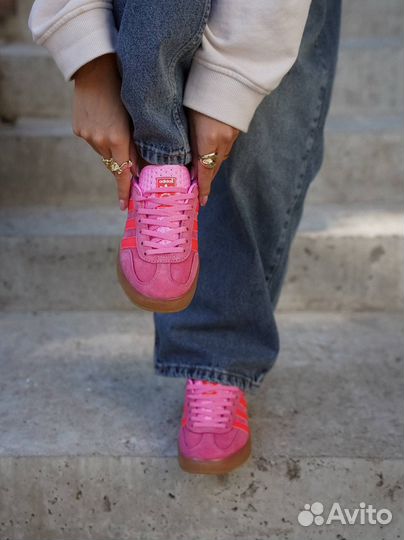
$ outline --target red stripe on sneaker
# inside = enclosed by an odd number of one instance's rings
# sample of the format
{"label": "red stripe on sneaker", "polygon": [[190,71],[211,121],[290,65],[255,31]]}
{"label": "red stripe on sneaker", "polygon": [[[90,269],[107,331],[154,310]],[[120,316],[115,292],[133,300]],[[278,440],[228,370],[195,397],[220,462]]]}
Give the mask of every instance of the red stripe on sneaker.
{"label": "red stripe on sneaker", "polygon": [[126,223],[126,225],[125,229],[128,230],[132,230],[136,229],[136,220],[132,218],[129,218]]}
{"label": "red stripe on sneaker", "polygon": [[237,416],[246,420],[248,420],[248,416],[247,412],[240,409],[239,408],[236,412],[236,416]]}
{"label": "red stripe on sneaker", "polygon": [[198,221],[196,220],[194,220],[193,229],[194,231],[198,231]]}
{"label": "red stripe on sneaker", "polygon": [[232,428],[239,429],[248,433],[250,432],[249,426],[238,421],[235,421]]}
{"label": "red stripe on sneaker", "polygon": [[196,239],[192,239],[192,250],[195,252],[199,251],[198,250],[198,240]]}
{"label": "red stripe on sneaker", "polygon": [[241,396],[240,399],[240,404],[246,408],[247,408],[248,404],[247,406],[247,402],[245,398],[243,397],[245,396]]}
{"label": "red stripe on sneaker", "polygon": [[130,237],[128,238],[124,238],[121,243],[121,248],[123,249],[136,248],[136,238],[134,237]]}
{"label": "red stripe on sneaker", "polygon": [[134,199],[130,199],[129,202],[128,206],[128,210],[130,211],[135,209],[135,203]]}

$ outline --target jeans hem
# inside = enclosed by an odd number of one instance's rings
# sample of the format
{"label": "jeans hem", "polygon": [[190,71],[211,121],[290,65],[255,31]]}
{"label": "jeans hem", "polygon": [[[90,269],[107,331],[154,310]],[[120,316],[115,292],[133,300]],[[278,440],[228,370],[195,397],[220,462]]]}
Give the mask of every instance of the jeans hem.
{"label": "jeans hem", "polygon": [[233,373],[219,368],[208,368],[200,366],[192,366],[176,364],[162,364],[156,361],[154,365],[155,373],[159,375],[179,378],[181,377],[202,380],[206,380],[226,385],[236,386],[243,390],[257,390],[260,386],[267,372],[262,373],[251,377],[240,374]]}
{"label": "jeans hem", "polygon": [[161,165],[185,165],[191,162],[191,152],[184,148],[172,150],[156,146],[156,145],[139,141],[134,141],[140,154],[144,160],[152,164]]}

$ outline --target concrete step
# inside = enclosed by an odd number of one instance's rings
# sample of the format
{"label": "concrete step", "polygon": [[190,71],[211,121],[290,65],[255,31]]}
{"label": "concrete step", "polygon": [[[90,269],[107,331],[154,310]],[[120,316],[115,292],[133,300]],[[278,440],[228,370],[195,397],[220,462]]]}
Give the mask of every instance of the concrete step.
{"label": "concrete step", "polygon": [[[343,3],[342,20],[342,32],[343,36],[348,38],[355,37],[388,37],[402,35],[404,32],[404,12],[402,0],[384,0],[381,4],[380,0],[350,0]],[[33,1],[31,0],[15,0],[16,7],[15,15],[10,17],[5,20],[0,20],[0,40],[9,41],[19,41],[32,42],[32,37],[27,25],[28,17]]]}
{"label": "concrete step", "polygon": [[[5,540],[108,539],[155,540],[234,540],[302,540],[354,538],[358,540],[399,539],[403,527],[402,510],[404,489],[402,460],[403,414],[403,370],[402,314],[294,313],[278,315],[282,347],[279,360],[256,394],[248,396],[253,436],[253,454],[246,466],[230,475],[206,477],[187,475],[178,468],[176,457],[176,438],[182,406],[184,380],[159,377],[153,374],[152,359],[153,334],[151,316],[143,313],[53,312],[37,314],[0,314],[1,393],[0,414],[2,441],[0,448],[0,537]],[[296,518],[305,504],[322,501],[326,516],[334,501],[349,509],[358,508],[361,502],[392,511],[393,519],[389,525],[345,525],[300,526]]]}
{"label": "concrete step", "polygon": [[404,201],[403,179],[404,175],[404,161],[402,157],[403,137],[403,129],[404,125],[402,116],[393,117],[328,117],[325,134],[325,151],[323,165],[319,174],[311,186],[311,201],[318,203],[330,202],[344,204],[352,202]]}
{"label": "concrete step", "polygon": [[402,74],[404,62],[404,48],[402,38],[392,38],[384,39],[370,38],[368,39],[352,39],[343,41],[340,51],[331,109],[331,114],[372,116],[378,114],[389,114],[404,111],[404,78]]}
{"label": "concrete step", "polygon": [[0,40],[8,42],[11,41],[17,41],[32,42],[32,36],[28,27],[28,17],[34,0],[14,0],[14,14],[0,20]]}
{"label": "concrete step", "polygon": [[[115,202],[115,181],[102,164],[99,157],[90,146],[73,135],[70,122],[62,120],[21,119],[16,125],[0,124],[0,144],[2,151],[0,158],[0,199],[3,206],[58,204],[57,205],[86,205],[111,204]],[[334,117],[328,120],[326,131],[325,161],[321,172],[311,187],[311,194],[313,202],[333,202],[337,203],[387,201],[404,201],[402,181],[404,173],[404,164],[402,159],[403,117],[357,118]]]}
{"label": "concrete step", "polygon": [[[116,277],[116,256],[125,216],[116,208],[73,209],[45,207],[3,209],[0,213],[0,251],[2,255],[0,274],[0,307],[7,310],[42,310],[55,309],[76,310],[133,309],[118,285]],[[280,310],[335,310],[400,309],[403,301],[403,279],[404,263],[402,210],[400,205],[370,206],[357,205],[307,205],[297,238],[293,247],[289,273],[280,303]]]}
{"label": "concrete step", "polygon": [[[335,114],[354,114],[361,115],[390,114],[404,110],[404,81],[401,75],[404,62],[404,50],[402,40],[398,38],[378,39],[346,39],[341,48],[332,109]],[[0,100],[0,116],[10,120],[23,116],[70,117],[73,86],[66,83],[47,51],[35,45],[19,43],[0,46],[0,74],[2,81]]]}
{"label": "concrete step", "polygon": [[403,36],[404,32],[404,3],[400,0],[389,0],[381,2],[378,0],[350,0],[346,2],[342,2],[343,6],[342,13],[342,36],[349,39],[352,38],[364,37],[368,38],[381,37]]}
{"label": "concrete step", "polygon": [[0,89],[0,114],[3,119],[13,121],[20,116],[51,117],[71,117],[72,84],[66,83],[53,60],[45,49],[36,45],[18,43],[16,44],[7,44],[0,46],[0,74],[2,82]]}

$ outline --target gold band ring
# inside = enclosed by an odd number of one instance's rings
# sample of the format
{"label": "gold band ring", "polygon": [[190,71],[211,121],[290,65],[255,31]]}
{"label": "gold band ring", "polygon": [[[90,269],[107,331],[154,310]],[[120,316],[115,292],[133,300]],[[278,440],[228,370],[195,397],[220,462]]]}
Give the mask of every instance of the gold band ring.
{"label": "gold band ring", "polygon": [[205,168],[212,169],[216,166],[218,154],[215,152],[211,152],[213,153],[209,153],[199,156],[199,158],[198,158],[201,163]]}
{"label": "gold band ring", "polygon": [[130,160],[128,160],[119,165],[113,158],[104,158],[103,156],[102,161],[111,173],[120,175],[121,174],[127,169],[131,167],[134,163]]}

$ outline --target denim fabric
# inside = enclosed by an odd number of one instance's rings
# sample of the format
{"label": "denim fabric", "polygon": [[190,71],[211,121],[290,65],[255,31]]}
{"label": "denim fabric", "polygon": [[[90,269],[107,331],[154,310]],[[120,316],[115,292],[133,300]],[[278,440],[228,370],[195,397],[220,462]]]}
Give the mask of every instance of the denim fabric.
{"label": "denim fabric", "polygon": [[194,55],[201,41],[210,10],[210,0],[129,0],[114,0],[114,16],[118,28],[117,53],[122,80],[121,98],[132,119],[134,127],[134,139],[139,152],[146,161],[156,164],[188,164],[191,160],[191,152],[188,137],[187,119],[182,104],[184,84]]}
{"label": "denim fabric", "polygon": [[[279,340],[275,311],[287,268],[290,248],[300,220],[307,191],[321,164],[323,152],[323,129],[329,105],[337,55],[341,4],[339,0],[313,0],[297,61],[275,92],[264,99],[256,113],[248,133],[240,135],[229,158],[223,165],[215,181],[208,205],[200,211],[199,232],[201,267],[198,288],[192,304],[185,311],[174,314],[156,314],[155,371],[162,375],[210,380],[254,390],[258,388],[279,354]],[[177,152],[177,164],[188,160],[189,144],[185,141],[181,151],[178,123],[174,117],[181,95],[180,86],[185,79],[190,59],[187,52],[185,60],[173,50],[187,50],[189,43],[196,44],[200,39],[200,31],[209,9],[207,2],[190,2],[192,13],[185,30],[183,17],[172,31],[179,40],[174,48],[161,48],[158,64],[147,56],[147,65],[139,68],[145,57],[137,52],[137,35],[132,33],[128,20],[119,39],[119,53],[123,68],[123,95],[126,106],[134,119],[136,139],[146,151],[157,150],[153,157],[170,164]],[[125,68],[131,63],[136,64],[141,72],[149,72],[149,80],[158,78],[160,90],[154,89],[153,96],[160,95],[164,103],[149,102],[143,110],[136,96],[141,81],[125,79]],[[170,69],[177,75],[176,97],[172,97],[172,86],[159,78]],[[167,30],[163,12],[157,11],[153,25],[165,37]],[[168,5],[184,7],[182,0],[169,0]],[[140,3],[127,0],[127,4],[135,5],[140,12]]]}

